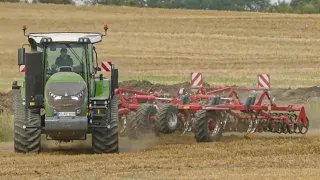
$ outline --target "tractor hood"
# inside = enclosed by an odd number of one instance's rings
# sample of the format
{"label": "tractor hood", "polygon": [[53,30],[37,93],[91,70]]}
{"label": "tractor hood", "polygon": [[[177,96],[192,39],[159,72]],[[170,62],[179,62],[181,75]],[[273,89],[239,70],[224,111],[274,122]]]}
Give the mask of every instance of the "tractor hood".
{"label": "tractor hood", "polygon": [[47,101],[47,107],[50,113],[54,116],[55,113],[60,112],[76,112],[77,115],[81,115],[84,109],[84,104],[86,103],[87,93],[87,87],[85,82],[81,76],[73,72],[59,72],[52,75],[48,80],[45,87],[45,98]]}
{"label": "tractor hood", "polygon": [[46,86],[46,90],[56,95],[63,96],[67,96],[76,95],[82,92],[82,91],[86,91],[86,84],[82,77],[79,75],[73,72],[59,72],[52,75],[47,82]]}

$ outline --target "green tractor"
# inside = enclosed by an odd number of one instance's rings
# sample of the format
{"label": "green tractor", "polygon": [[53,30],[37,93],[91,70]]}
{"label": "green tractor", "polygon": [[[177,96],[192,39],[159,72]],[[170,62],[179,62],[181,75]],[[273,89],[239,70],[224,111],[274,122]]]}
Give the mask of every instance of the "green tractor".
{"label": "green tractor", "polygon": [[[63,142],[67,142],[77,140],[86,140],[90,133],[92,137],[92,149],[94,153],[119,153],[118,138],[118,100],[114,90],[118,87],[118,71],[111,63],[106,66],[103,62],[102,68],[98,66],[97,54],[95,50],[94,44],[102,41],[102,37],[107,35],[108,25],[104,26],[104,33],[80,32],[59,32],[37,33],[30,33],[26,35],[26,26],[24,25],[22,29],[28,40],[31,51],[26,53],[24,46],[18,49],[18,64],[20,68],[20,72],[24,72],[25,76],[20,85],[15,80],[12,85],[12,89],[16,91],[13,104],[14,108],[14,151],[18,153],[37,152],[41,152],[41,135],[44,134],[47,140],[53,140]],[[111,73],[110,79],[96,74],[103,69]]]}

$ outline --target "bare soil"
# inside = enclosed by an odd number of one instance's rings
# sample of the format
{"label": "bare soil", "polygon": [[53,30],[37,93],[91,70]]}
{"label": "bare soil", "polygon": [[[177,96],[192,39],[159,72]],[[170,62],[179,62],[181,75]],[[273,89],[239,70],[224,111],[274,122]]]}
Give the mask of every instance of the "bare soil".
{"label": "bare soil", "polygon": [[[0,179],[104,179],[222,179],[318,179],[319,175],[318,170],[320,167],[319,152],[320,148],[320,138],[312,135],[303,137],[299,136],[281,135],[274,134],[267,136],[255,135],[250,139],[244,139],[240,134],[230,134],[223,137],[221,142],[207,143],[196,143],[192,137],[188,136],[179,136],[169,135],[156,139],[151,138],[143,141],[129,141],[125,139],[120,139],[120,144],[121,154],[115,154],[96,155],[90,153],[90,139],[86,142],[80,143],[56,144],[44,142],[48,150],[39,154],[16,154],[12,152],[13,148],[13,143],[0,143],[0,161],[3,166],[0,170]],[[319,133],[315,131],[314,135]]]}

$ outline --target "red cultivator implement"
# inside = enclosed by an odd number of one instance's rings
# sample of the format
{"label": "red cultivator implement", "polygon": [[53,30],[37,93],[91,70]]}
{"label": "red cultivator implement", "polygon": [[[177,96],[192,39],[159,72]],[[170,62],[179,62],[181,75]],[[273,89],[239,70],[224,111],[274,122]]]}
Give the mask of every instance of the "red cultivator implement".
{"label": "red cultivator implement", "polygon": [[[178,97],[169,97],[169,95],[162,95],[158,93],[150,94],[151,91],[143,92],[120,88],[115,91],[121,102],[119,106],[119,115],[123,120],[124,129],[131,140],[137,138],[139,133],[146,133],[148,132],[168,134],[175,132],[177,129],[182,134],[190,130],[195,134],[195,137],[198,142],[205,142],[219,140],[223,132],[244,132],[248,133],[261,132],[286,133],[299,133],[304,134],[308,131],[309,125],[309,121],[306,116],[304,107],[295,105],[277,106],[272,100],[267,90],[258,88],[220,87],[209,87],[205,88],[200,88],[193,94],[187,94],[184,88],[178,89]],[[240,97],[241,92],[247,93],[245,101],[243,103]]]}

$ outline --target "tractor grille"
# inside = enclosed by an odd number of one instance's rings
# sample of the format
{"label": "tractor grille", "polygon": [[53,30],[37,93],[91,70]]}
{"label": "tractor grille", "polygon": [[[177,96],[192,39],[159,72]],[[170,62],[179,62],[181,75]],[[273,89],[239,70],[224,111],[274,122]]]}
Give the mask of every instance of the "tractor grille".
{"label": "tractor grille", "polygon": [[87,93],[86,84],[81,82],[54,82],[56,83],[51,83],[47,85],[48,90],[47,99],[49,106],[55,110],[59,112],[72,112],[76,111],[77,108],[82,108],[85,102],[85,98]]}
{"label": "tractor grille", "polygon": [[59,112],[74,112],[76,108],[83,106],[84,102],[84,97],[78,99],[80,100],[74,100],[70,98],[72,97],[62,97],[62,98],[58,100],[54,100],[54,99],[50,97],[48,102],[50,106]]}

